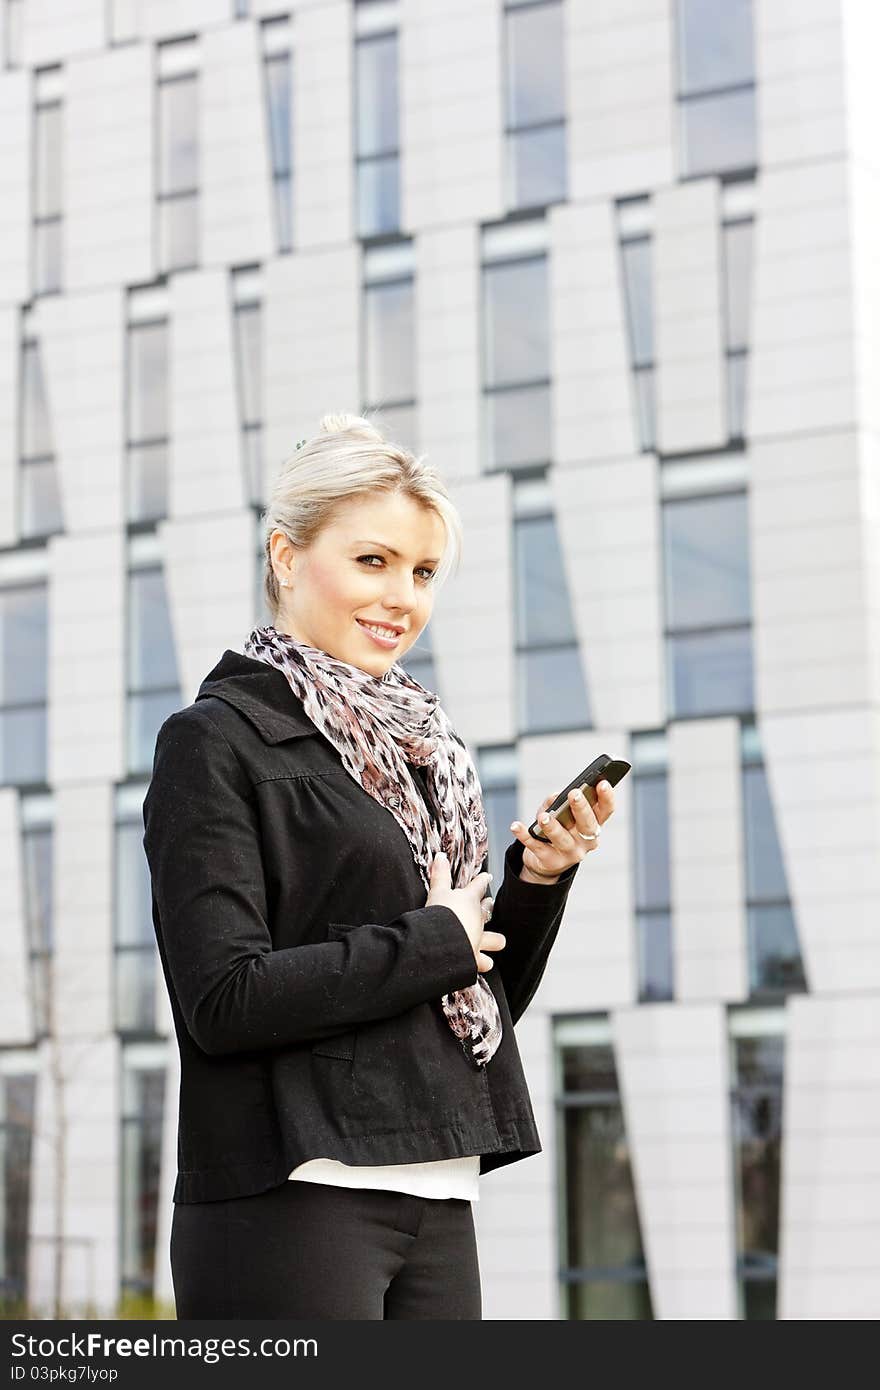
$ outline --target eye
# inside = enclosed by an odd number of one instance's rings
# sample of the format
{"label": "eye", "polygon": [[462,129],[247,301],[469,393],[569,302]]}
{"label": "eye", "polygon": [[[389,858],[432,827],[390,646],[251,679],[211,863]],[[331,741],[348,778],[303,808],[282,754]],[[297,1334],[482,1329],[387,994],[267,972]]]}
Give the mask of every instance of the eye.
{"label": "eye", "polygon": [[[435,573],[435,571],[426,566],[418,567],[418,571],[427,577],[422,581],[429,584]],[[384,558],[376,555],[364,555],[358,557],[358,563],[375,559],[377,559],[384,564]],[[373,567],[375,566],[369,565],[365,567]]]}

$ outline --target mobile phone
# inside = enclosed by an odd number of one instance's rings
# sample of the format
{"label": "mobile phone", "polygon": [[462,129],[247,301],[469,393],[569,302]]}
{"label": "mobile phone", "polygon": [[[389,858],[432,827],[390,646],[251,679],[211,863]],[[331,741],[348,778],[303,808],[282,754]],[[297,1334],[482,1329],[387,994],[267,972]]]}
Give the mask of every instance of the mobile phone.
{"label": "mobile phone", "polygon": [[[622,759],[611,759],[607,754],[602,754],[576,776],[558,795],[546,809],[547,814],[556,815],[557,822],[569,830],[573,824],[573,812],[568,800],[569,792],[576,788],[580,789],[590,802],[591,806],[595,806],[597,798],[594,789],[599,781],[606,780],[614,787],[631,770],[631,764]],[[543,833],[536,819],[528,828],[531,836],[544,842],[549,842],[549,837]]]}

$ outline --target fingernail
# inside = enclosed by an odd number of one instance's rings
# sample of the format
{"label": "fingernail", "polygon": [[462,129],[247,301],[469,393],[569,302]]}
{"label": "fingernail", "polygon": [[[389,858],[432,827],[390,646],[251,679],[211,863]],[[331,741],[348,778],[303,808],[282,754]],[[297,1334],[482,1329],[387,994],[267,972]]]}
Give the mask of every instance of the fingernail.
{"label": "fingernail", "polygon": [[510,830],[515,831],[519,828],[519,823],[515,821],[509,826]]}
{"label": "fingernail", "polygon": [[577,790],[573,792],[573,798],[577,801],[582,801],[583,797],[581,792]]}

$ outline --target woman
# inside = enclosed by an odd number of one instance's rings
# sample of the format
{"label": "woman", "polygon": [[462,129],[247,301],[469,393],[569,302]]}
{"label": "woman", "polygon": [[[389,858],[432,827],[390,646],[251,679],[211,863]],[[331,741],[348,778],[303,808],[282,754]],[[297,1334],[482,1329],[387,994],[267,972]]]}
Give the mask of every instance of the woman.
{"label": "woman", "polygon": [[159,732],[144,818],[155,927],[181,1058],[177,1175],[170,1256],[178,1317],[479,1319],[483,1308],[472,1212],[478,1175],[541,1150],[513,1029],[539,984],[576,869],[614,808],[612,790],[602,783],[596,806],[576,802],[574,832],[551,823],[545,844],[516,822],[496,899],[488,897],[487,834],[477,770],[437,700],[397,663],[420,636],[460,539],[460,521],[438,475],[359,416],[329,416],[283,466],[265,515],[266,597],[275,622],[250,633],[242,654],[227,650],[188,707],[170,716]]}

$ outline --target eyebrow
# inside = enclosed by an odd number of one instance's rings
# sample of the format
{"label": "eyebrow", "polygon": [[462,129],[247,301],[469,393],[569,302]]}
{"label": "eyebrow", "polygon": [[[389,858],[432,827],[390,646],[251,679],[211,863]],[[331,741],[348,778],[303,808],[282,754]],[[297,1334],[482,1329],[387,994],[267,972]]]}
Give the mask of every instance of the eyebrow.
{"label": "eyebrow", "polygon": [[[398,558],[402,558],[399,552],[382,541],[374,540],[356,540],[351,543],[355,546],[368,545],[383,548],[391,554]],[[419,563],[428,563],[439,564],[439,559],[435,557],[427,557]]]}

